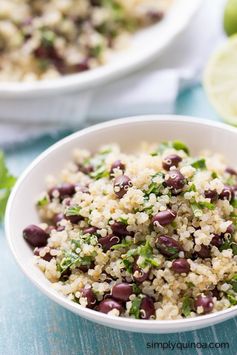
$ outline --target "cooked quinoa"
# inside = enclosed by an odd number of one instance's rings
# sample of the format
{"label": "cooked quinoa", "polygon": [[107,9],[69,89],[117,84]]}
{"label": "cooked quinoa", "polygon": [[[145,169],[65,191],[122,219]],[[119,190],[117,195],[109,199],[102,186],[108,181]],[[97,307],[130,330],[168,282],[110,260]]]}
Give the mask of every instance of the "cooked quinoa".
{"label": "cooked quinoa", "polygon": [[72,159],[57,177],[51,176],[47,177],[47,190],[40,195],[37,201],[37,207],[42,224],[27,226],[23,232],[24,238],[34,248],[35,262],[55,289],[66,297],[84,307],[118,316],[142,319],[177,319],[201,315],[226,309],[237,304],[237,234],[235,230],[237,219],[237,200],[236,195],[237,173],[234,169],[227,166],[222,156],[204,151],[197,156],[192,156],[185,144],[179,141],[151,145],[143,144],[132,154],[123,153],[117,145],[103,146],[97,153],[79,149],[74,151]]}
{"label": "cooked quinoa", "polygon": [[128,46],[131,35],[139,29],[161,21],[173,0],[39,0],[0,0],[0,53],[1,57],[0,70],[0,81],[30,81],[54,78],[67,74],[82,72],[99,66],[109,61],[113,53]]}

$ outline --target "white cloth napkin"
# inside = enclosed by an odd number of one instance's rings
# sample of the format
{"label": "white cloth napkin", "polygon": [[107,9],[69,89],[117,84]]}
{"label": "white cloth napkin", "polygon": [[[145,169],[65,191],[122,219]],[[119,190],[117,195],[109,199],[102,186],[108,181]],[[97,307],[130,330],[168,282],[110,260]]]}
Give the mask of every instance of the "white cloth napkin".
{"label": "white cloth napkin", "polygon": [[[202,8],[185,31],[165,53],[149,66],[138,72],[93,91],[54,97],[23,100],[19,99],[0,99],[0,147],[7,148],[21,142],[38,137],[47,133],[53,134],[66,128],[76,129],[86,125],[117,117],[142,114],[167,113],[174,113],[174,104],[178,94],[182,88],[192,85],[201,79],[202,70],[210,53],[223,38],[222,24],[223,8],[225,0],[216,0],[214,1],[204,1]],[[43,113],[47,104],[51,108],[45,118]],[[12,114],[12,106],[14,106],[15,118]],[[75,109],[75,103],[80,110]],[[69,117],[66,122],[64,116]],[[34,111],[34,120],[31,118]]]}

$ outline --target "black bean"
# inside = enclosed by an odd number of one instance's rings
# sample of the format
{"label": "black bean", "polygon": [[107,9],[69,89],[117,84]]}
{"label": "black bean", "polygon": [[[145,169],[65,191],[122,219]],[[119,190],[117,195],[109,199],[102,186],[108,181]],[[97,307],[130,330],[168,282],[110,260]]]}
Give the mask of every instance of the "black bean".
{"label": "black bean", "polygon": [[117,160],[111,165],[110,174],[112,177],[114,173],[114,169],[119,169],[123,172],[124,172],[126,167],[124,163],[121,162],[121,160]]}
{"label": "black bean", "polygon": [[69,220],[72,224],[77,224],[84,219],[82,216],[78,215],[74,215],[68,216],[69,215],[64,215],[65,219]]}
{"label": "black bean", "polygon": [[168,236],[164,235],[163,236],[159,236],[156,241],[156,246],[162,255],[169,257],[177,257],[179,252],[182,251],[182,248],[178,241]]}
{"label": "black bean", "polygon": [[114,234],[118,236],[123,237],[134,234],[132,233],[127,231],[127,227],[124,223],[117,221],[115,221],[112,225],[111,223],[111,228]]}
{"label": "black bean", "polygon": [[142,269],[135,263],[133,266],[133,277],[134,281],[139,282],[137,283],[141,283],[149,278],[150,270],[149,271],[145,271]]}
{"label": "black bean", "polygon": [[93,260],[90,264],[84,265],[80,265],[78,268],[79,270],[85,273],[90,269],[94,268],[94,265],[95,267]]}
{"label": "black bean", "polygon": [[208,189],[210,190],[206,190],[204,193],[205,198],[208,198],[212,201],[210,202],[214,202],[217,201],[218,197],[218,194],[216,190],[212,190]]}
{"label": "black bean", "polygon": [[195,301],[195,305],[196,309],[199,307],[203,307],[203,309],[202,314],[206,314],[212,311],[214,306],[213,299],[210,295],[205,296],[203,295],[199,295]]}
{"label": "black bean", "polygon": [[[46,254],[42,257],[41,258],[49,262],[53,257],[48,251],[47,253],[44,253]],[[36,247],[34,250],[34,255],[39,256],[40,256],[40,251],[44,249],[44,247],[38,248],[40,247]]]}
{"label": "black bean", "polygon": [[155,309],[154,302],[151,297],[147,296],[145,296],[142,300],[140,306],[140,315],[142,319],[149,319],[153,316],[155,316]]}
{"label": "black bean", "polygon": [[218,249],[223,243],[223,239],[222,235],[215,234],[212,238],[211,242],[209,243],[212,245],[217,247]]}
{"label": "black bean", "polygon": [[133,186],[131,179],[127,176],[125,175],[121,175],[117,177],[116,177],[114,181],[114,191],[117,196],[117,197],[122,198],[126,193],[129,188]]}
{"label": "black bean", "polygon": [[112,233],[111,235],[109,235],[105,237],[101,237],[98,242],[102,247],[102,248],[104,251],[108,251],[112,246],[118,244],[120,242],[120,238],[118,236],[114,236]]}
{"label": "black bean", "polygon": [[233,188],[229,186],[225,186],[219,196],[219,198],[223,200],[227,200],[230,201],[234,199],[234,192]]}
{"label": "black bean", "polygon": [[70,206],[71,204],[71,198],[68,197],[63,200],[63,204],[66,206]]}
{"label": "black bean", "polygon": [[129,299],[129,298],[133,292],[133,289],[131,285],[127,283],[120,283],[115,285],[114,285],[112,289],[112,296],[116,299],[123,301],[128,301]]}
{"label": "black bean", "polygon": [[54,198],[54,192],[57,192],[61,201],[62,200],[65,198],[70,197],[75,193],[75,185],[68,183],[63,183],[62,185],[54,187],[50,190],[49,191],[48,193],[51,199]]}
{"label": "black bean", "polygon": [[189,273],[190,269],[190,265],[186,259],[180,258],[178,259],[177,259],[172,262],[172,267],[171,265],[172,270],[176,273],[182,274],[183,273]]}
{"label": "black bean", "polygon": [[89,62],[88,58],[86,58],[84,59],[78,63],[73,66],[72,71],[73,72],[82,72],[90,69]]}
{"label": "black bean", "polygon": [[172,189],[173,192],[176,193],[180,192],[183,188],[185,184],[185,178],[181,173],[179,170],[170,170],[168,173],[168,177],[165,178],[165,185]]}
{"label": "black bean", "polygon": [[78,164],[77,167],[78,165],[78,170],[83,173],[87,175],[94,171],[94,167],[92,165],[88,165]]}
{"label": "black bean", "polygon": [[234,169],[230,167],[228,167],[224,170],[231,175],[237,176],[237,171]]}
{"label": "black bean", "polygon": [[173,154],[169,155],[163,159],[162,165],[164,169],[168,171],[173,166],[178,167],[178,165],[182,160],[182,158],[176,154]]}
{"label": "black bean", "polygon": [[220,292],[216,286],[212,291],[211,289],[211,294],[212,296],[217,298],[217,300],[220,300],[221,296],[220,297]]}
{"label": "black bean", "polygon": [[148,11],[147,15],[149,19],[153,22],[158,22],[162,20],[164,16],[164,12],[161,11],[151,10],[149,11]]}
{"label": "black bean", "polygon": [[98,311],[104,313],[109,313],[111,310],[116,309],[121,313],[123,310],[123,308],[121,304],[112,298],[106,298],[100,302],[98,307]]}
{"label": "black bean", "polygon": [[94,292],[93,292],[91,287],[84,287],[82,291],[82,297],[83,297],[87,299],[87,307],[89,308],[93,308],[93,307],[96,303],[96,298]]}
{"label": "black bean", "polygon": [[47,233],[41,228],[35,225],[28,225],[23,231],[23,236],[25,239],[31,246],[36,247],[42,247],[46,245],[47,243],[47,239],[49,238],[49,234]]}
{"label": "black bean", "polygon": [[211,252],[210,247],[202,244],[200,247],[201,247],[199,251],[196,252],[199,257],[202,258],[209,258],[211,256]]}
{"label": "black bean", "polygon": [[235,230],[235,228],[232,222],[227,228],[225,233],[233,234]]}
{"label": "black bean", "polygon": [[95,234],[96,234],[98,230],[98,228],[93,226],[89,226],[91,227],[87,227],[83,230],[83,234],[92,234],[90,235]]}
{"label": "black bean", "polygon": [[169,209],[167,209],[167,210],[159,212],[153,217],[152,221],[153,225],[159,225],[164,226],[173,222],[176,217],[177,213]]}
{"label": "black bean", "polygon": [[55,225],[65,218],[63,213],[59,213],[57,214],[53,217],[53,221]]}

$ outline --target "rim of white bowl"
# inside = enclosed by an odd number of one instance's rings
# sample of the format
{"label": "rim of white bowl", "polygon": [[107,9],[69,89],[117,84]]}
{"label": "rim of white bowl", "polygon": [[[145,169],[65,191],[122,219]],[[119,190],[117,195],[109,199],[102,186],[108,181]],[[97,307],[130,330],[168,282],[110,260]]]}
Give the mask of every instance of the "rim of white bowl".
{"label": "rim of white bowl", "polygon": [[147,123],[155,121],[163,122],[167,121],[177,123],[193,123],[205,126],[221,128],[233,133],[237,134],[237,128],[233,127],[221,122],[216,122],[208,119],[189,116],[175,115],[144,115],[140,116],[135,116],[117,119],[112,121],[101,123],[78,131],[62,139],[54,144],[39,155],[23,172],[18,179],[15,186],[12,191],[7,204],[5,218],[5,231],[9,247],[17,263],[25,275],[31,280],[33,284],[52,300],[69,310],[89,320],[119,329],[135,326],[138,332],[145,328],[151,331],[162,327],[168,330],[170,326],[180,328],[181,332],[186,330],[182,329],[188,326],[195,328],[195,323],[199,322],[205,325],[205,321],[214,320],[222,315],[230,316],[225,318],[227,319],[237,314],[237,305],[227,309],[205,315],[201,315],[193,318],[170,320],[147,320],[118,317],[102,313],[97,311],[82,307],[82,306],[69,300],[46,285],[39,282],[32,276],[30,271],[19,262],[17,252],[12,243],[12,239],[10,213],[12,205],[19,188],[30,171],[43,160],[46,159],[51,152],[77,138],[88,133],[95,131],[103,130],[109,127],[114,126],[135,123],[144,123],[144,119]]}
{"label": "rim of white bowl", "polygon": [[33,82],[0,82],[0,97],[29,97],[54,95],[65,91],[70,92],[76,90],[82,90],[94,88],[101,84],[105,84],[113,80],[133,72],[151,62],[169,46],[171,42],[175,40],[182,32],[186,28],[188,24],[199,9],[203,0],[193,0],[187,2],[186,11],[181,21],[177,21],[176,26],[169,26],[167,30],[165,42],[160,41],[160,44],[152,48],[148,51],[145,51],[134,60],[132,61],[128,61],[125,65],[123,61],[117,61],[113,63],[109,63],[94,69],[81,73],[63,76],[56,79],[48,80],[41,80]]}

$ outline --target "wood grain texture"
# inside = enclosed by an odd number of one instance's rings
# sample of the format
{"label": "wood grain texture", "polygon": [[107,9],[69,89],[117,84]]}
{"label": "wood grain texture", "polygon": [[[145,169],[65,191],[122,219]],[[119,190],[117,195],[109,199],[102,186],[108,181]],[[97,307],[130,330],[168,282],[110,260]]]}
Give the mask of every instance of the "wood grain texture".
{"label": "wood grain texture", "polygon": [[[6,243],[3,228],[0,228],[0,279],[1,283],[0,290],[0,354],[11,355],[94,355],[114,355],[159,354],[163,353],[168,355],[191,354],[221,354],[236,355],[237,339],[236,334],[237,320],[233,319],[224,323],[198,331],[184,333],[163,335],[147,334],[139,334],[115,330],[91,323],[77,316],[57,305],[43,295],[30,283],[19,269],[12,257]],[[184,93],[177,103],[177,114],[190,114],[194,112],[198,115],[215,119],[215,115],[207,105],[206,100],[201,89],[197,87],[188,93]],[[8,153],[8,161],[13,171],[18,174],[30,161],[56,139],[46,137],[35,143]],[[229,342],[230,346],[229,350],[192,350],[174,351],[168,350],[164,351],[147,349],[145,344],[157,341],[170,342]]]}

